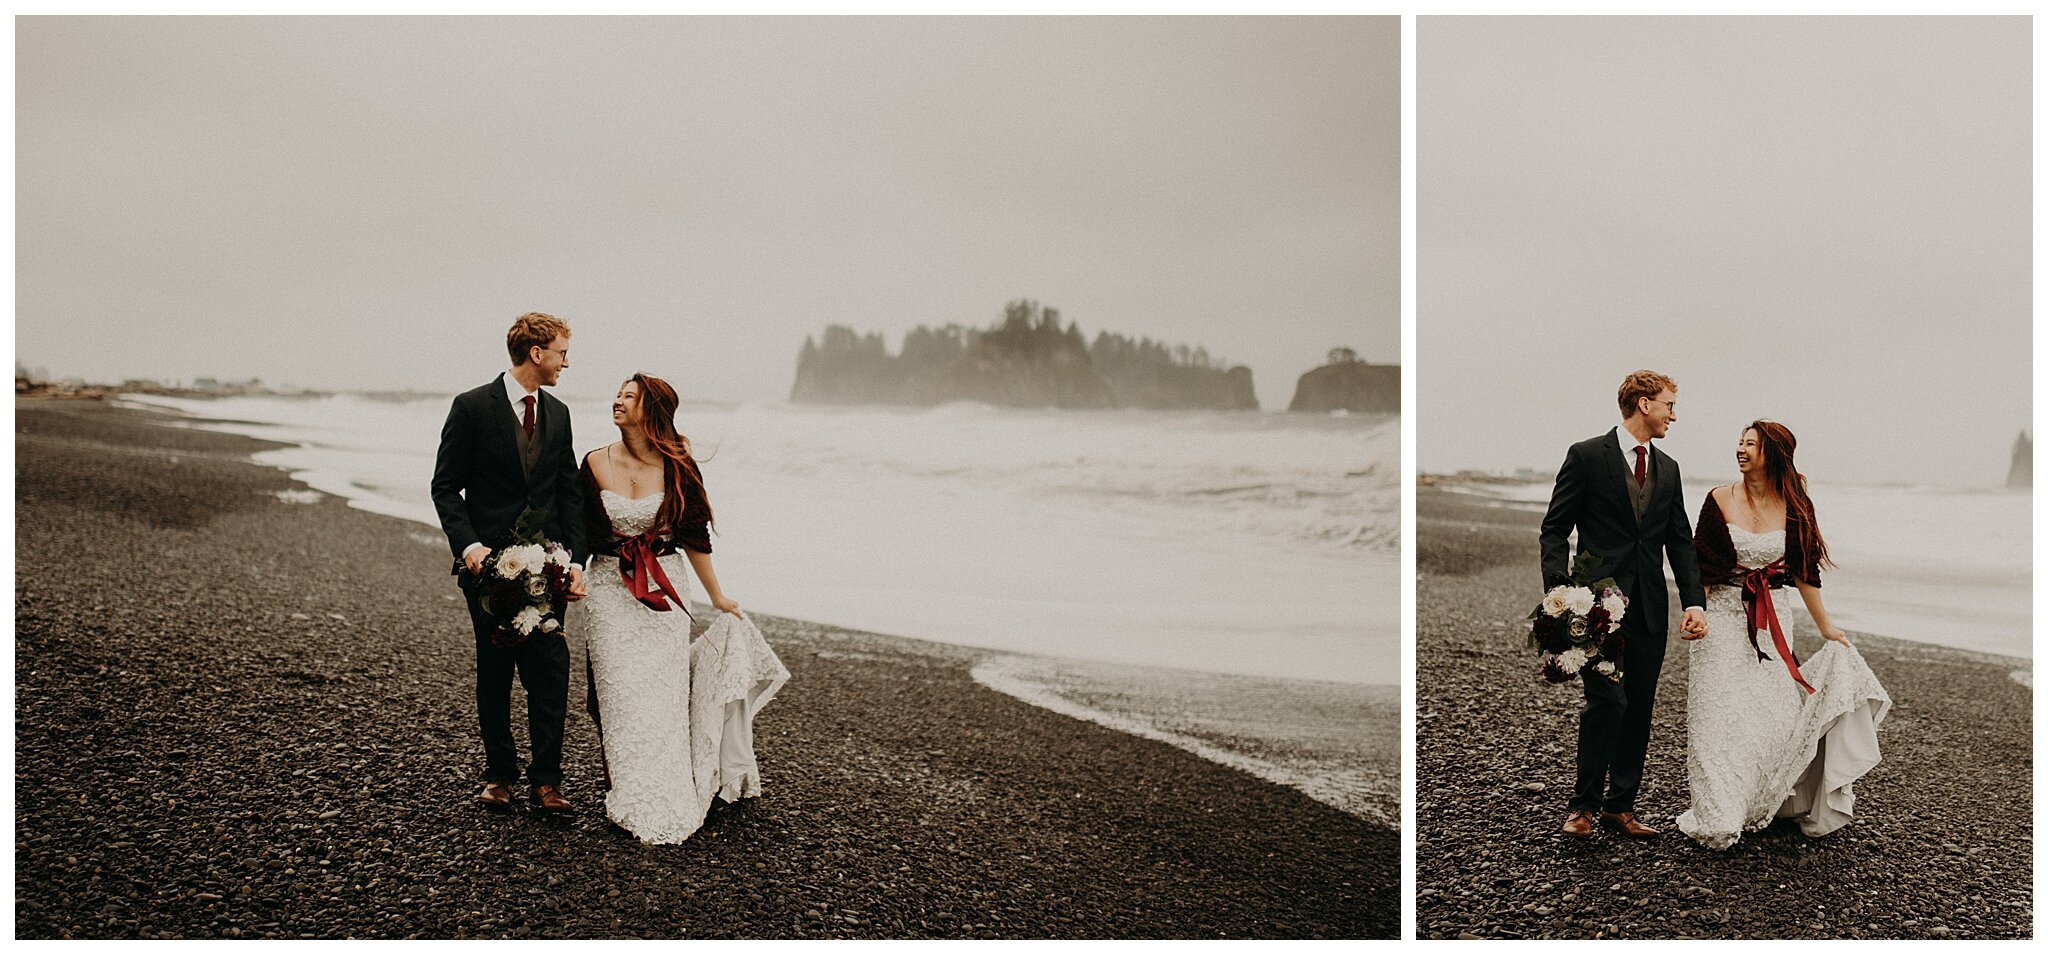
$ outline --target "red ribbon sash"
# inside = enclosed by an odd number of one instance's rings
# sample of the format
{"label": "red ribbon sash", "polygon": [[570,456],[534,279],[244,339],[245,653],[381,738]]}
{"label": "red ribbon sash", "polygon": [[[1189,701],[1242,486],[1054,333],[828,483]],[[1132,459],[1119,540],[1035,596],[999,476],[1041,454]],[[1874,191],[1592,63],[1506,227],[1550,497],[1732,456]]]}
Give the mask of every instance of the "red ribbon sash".
{"label": "red ribbon sash", "polygon": [[1764,567],[1748,571],[1742,578],[1742,597],[1747,610],[1748,638],[1760,661],[1768,660],[1769,656],[1758,646],[1757,635],[1759,628],[1768,629],[1780,656],[1793,679],[1810,694],[1815,691],[1803,678],[1798,667],[1798,662],[1784,634],[1771,597],[1771,578],[1786,574],[1786,565],[1782,558]]}
{"label": "red ribbon sash", "polygon": [[685,602],[677,592],[658,561],[654,534],[651,532],[618,540],[618,547],[621,576],[630,593],[644,605],[655,611],[667,611],[673,608],[680,608],[689,613]]}

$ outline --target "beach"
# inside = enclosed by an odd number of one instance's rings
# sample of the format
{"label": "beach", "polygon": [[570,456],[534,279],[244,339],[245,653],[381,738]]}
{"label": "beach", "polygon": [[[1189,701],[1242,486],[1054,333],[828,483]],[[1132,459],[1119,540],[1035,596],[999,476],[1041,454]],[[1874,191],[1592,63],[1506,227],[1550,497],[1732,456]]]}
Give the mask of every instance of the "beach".
{"label": "beach", "polygon": [[[1242,741],[1212,719],[1161,720],[1149,703],[1121,729],[1109,727],[1129,693],[1019,655],[755,616],[793,677],[756,725],[766,795],[714,810],[702,831],[680,846],[645,847],[603,822],[595,734],[581,711],[583,670],[573,667],[565,759],[573,816],[491,815],[472,805],[480,764],[473,703],[474,645],[440,536],[415,523],[358,510],[248,459],[268,442],[166,425],[162,416],[94,401],[23,401],[16,402],[16,936],[26,938],[660,937],[1391,938],[1399,924],[1398,835],[1361,800],[1348,812],[1270,778],[1295,760],[1321,761],[1343,746],[1322,738],[1288,748]],[[987,688],[975,674],[1001,672],[1075,708],[1080,719]],[[1196,755],[1189,739],[1240,755],[1263,750],[1267,776]],[[1349,713],[1369,704],[1303,689]],[[523,700],[515,689],[514,730],[523,737]]]}
{"label": "beach", "polygon": [[[1775,829],[1749,835],[1726,854],[1701,848],[1677,832],[1672,820],[1687,807],[1685,756],[1686,659],[1675,633],[1663,668],[1638,814],[1664,835],[1632,842],[1604,832],[1581,842],[1558,834],[1572,786],[1580,687],[1543,684],[1525,640],[1528,612],[1540,595],[1535,512],[1424,483],[1417,494],[1417,921],[1419,938],[2026,938],[2032,931],[2032,792],[2031,661],[1852,631],[1851,638],[1895,701],[1879,735],[1884,760],[1855,786],[1857,819],[1818,840]],[[1796,649],[1804,656],[1821,641],[1801,615]]]}

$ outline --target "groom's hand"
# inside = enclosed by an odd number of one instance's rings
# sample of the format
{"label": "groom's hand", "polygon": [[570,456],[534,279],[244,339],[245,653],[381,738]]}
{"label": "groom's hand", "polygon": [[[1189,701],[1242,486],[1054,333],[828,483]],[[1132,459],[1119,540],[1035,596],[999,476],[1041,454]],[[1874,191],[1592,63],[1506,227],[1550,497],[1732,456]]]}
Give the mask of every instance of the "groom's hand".
{"label": "groom's hand", "polygon": [[464,551],[463,558],[464,564],[472,576],[480,576],[483,568],[483,563],[492,551],[489,547],[481,544],[475,544]]}
{"label": "groom's hand", "polygon": [[1698,639],[1707,635],[1708,628],[1703,612],[1697,608],[1686,608],[1681,625],[1681,638],[1688,640]]}
{"label": "groom's hand", "polygon": [[587,595],[581,570],[571,565],[569,569],[569,588],[566,596],[568,600],[573,601],[584,599]]}

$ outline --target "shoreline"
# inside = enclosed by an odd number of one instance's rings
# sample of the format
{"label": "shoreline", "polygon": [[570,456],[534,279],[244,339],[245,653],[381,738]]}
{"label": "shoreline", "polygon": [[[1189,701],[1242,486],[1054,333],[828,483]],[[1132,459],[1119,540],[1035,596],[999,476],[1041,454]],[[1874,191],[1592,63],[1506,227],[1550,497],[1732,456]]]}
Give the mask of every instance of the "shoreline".
{"label": "shoreline", "polygon": [[1046,710],[1168,745],[1289,788],[1364,820],[1397,830],[1400,822],[1399,689],[1179,671],[1003,653],[990,655],[975,663],[969,670],[976,683]]}
{"label": "shoreline", "polygon": [[195,429],[159,427],[132,411],[86,401],[17,403],[17,935],[21,937],[1391,937],[1399,932],[1399,834],[1290,789],[1151,740],[1057,714],[982,687],[969,672],[993,653],[761,616],[794,679],[757,726],[766,796],[715,810],[700,834],[679,847],[644,847],[603,824],[595,751],[574,666],[564,763],[577,812],[560,827],[521,811],[505,818],[474,811],[473,650],[437,536],[324,496],[293,503],[304,486],[246,458],[264,442]]}
{"label": "shoreline", "polygon": [[[1399,686],[1396,603],[1370,596],[1399,587],[1396,494],[1390,478],[1337,477],[1334,463],[1308,477],[1285,468],[1260,477],[1280,483],[1238,487],[1192,462],[1202,453],[1182,430],[1149,416],[1119,425],[1082,426],[1070,417],[1037,411],[1017,426],[1048,440],[1006,441],[1020,450],[976,465],[972,448],[1002,438],[1007,429],[969,414],[958,441],[930,447],[926,425],[882,425],[879,445],[847,445],[842,427],[805,412],[697,421],[705,447],[724,448],[721,515],[729,518],[731,571],[745,578],[749,606],[796,619],[1018,653],[1366,685]],[[274,424],[206,426],[296,444],[256,458],[365,510],[409,519],[438,535],[439,524],[425,487],[444,406],[417,403],[394,412],[348,398],[327,411],[230,398],[217,402],[151,400],[146,405],[200,418],[256,419]],[[1332,439],[1364,460],[1384,450],[1385,427],[1365,431],[1253,430],[1283,454],[1323,461]],[[1126,452],[1136,432],[1166,434],[1167,447]],[[613,429],[572,404],[579,435]],[[843,479],[827,476],[841,466],[859,472]]]}
{"label": "shoreline", "polygon": [[[1516,513],[1425,486],[1417,494],[1416,907],[1418,938],[2031,938],[2033,829],[2004,821],[2032,818],[2033,789],[2009,783],[2032,775],[2032,689],[2009,676],[2015,659],[1859,633],[1850,638],[1895,701],[1878,734],[1883,760],[1856,784],[1856,820],[1821,839],[1775,830],[1749,834],[1724,854],[1701,848],[1677,832],[1672,820],[1689,805],[1686,758],[1687,662],[1683,643],[1671,637],[1658,686],[1648,758],[1636,810],[1662,837],[1629,841],[1603,832],[1581,842],[1557,834],[1571,790],[1581,688],[1543,685],[1525,642],[1528,610],[1537,595],[1537,515]],[[1822,641],[1802,622],[1794,636],[1798,653],[1811,653]]]}

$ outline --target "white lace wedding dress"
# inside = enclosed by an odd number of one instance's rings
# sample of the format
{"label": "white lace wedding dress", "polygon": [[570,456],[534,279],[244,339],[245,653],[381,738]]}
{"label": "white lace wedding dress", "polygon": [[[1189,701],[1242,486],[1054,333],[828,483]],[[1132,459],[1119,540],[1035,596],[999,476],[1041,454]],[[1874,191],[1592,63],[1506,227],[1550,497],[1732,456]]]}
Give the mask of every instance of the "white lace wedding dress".
{"label": "white lace wedding dress", "polygon": [[[1875,731],[1892,706],[1890,698],[1853,646],[1831,642],[1799,664],[1801,674],[1816,691],[1809,695],[1793,679],[1766,630],[1758,631],[1758,645],[1771,659],[1759,660],[1748,639],[1747,615],[1739,586],[1716,586],[1707,591],[1708,636],[1689,643],[1688,768],[1691,807],[1676,820],[1680,831],[1712,849],[1726,850],[1746,832],[1764,828],[1776,817],[1796,817],[1807,836],[1823,835],[1851,821],[1855,799],[1852,784],[1880,761]],[[1739,565],[1746,568],[1764,567],[1784,555],[1784,530],[1753,534],[1731,524],[1729,531]],[[1772,600],[1789,643],[1792,639],[1796,589],[1772,590]]]}
{"label": "white lace wedding dress", "polygon": [[[752,721],[788,678],[789,673],[750,620],[721,612],[702,638],[690,642],[690,618],[680,609],[656,612],[637,601],[622,580],[617,557],[593,556],[586,575],[588,595],[580,604],[611,787],[604,800],[608,818],[647,843],[679,843],[699,829],[715,796],[730,802],[761,793],[760,777],[753,746]],[[616,532],[636,536],[654,525],[662,496],[633,499],[603,489],[599,498]],[[691,573],[685,554],[678,552],[658,559],[677,592],[687,598]]]}

